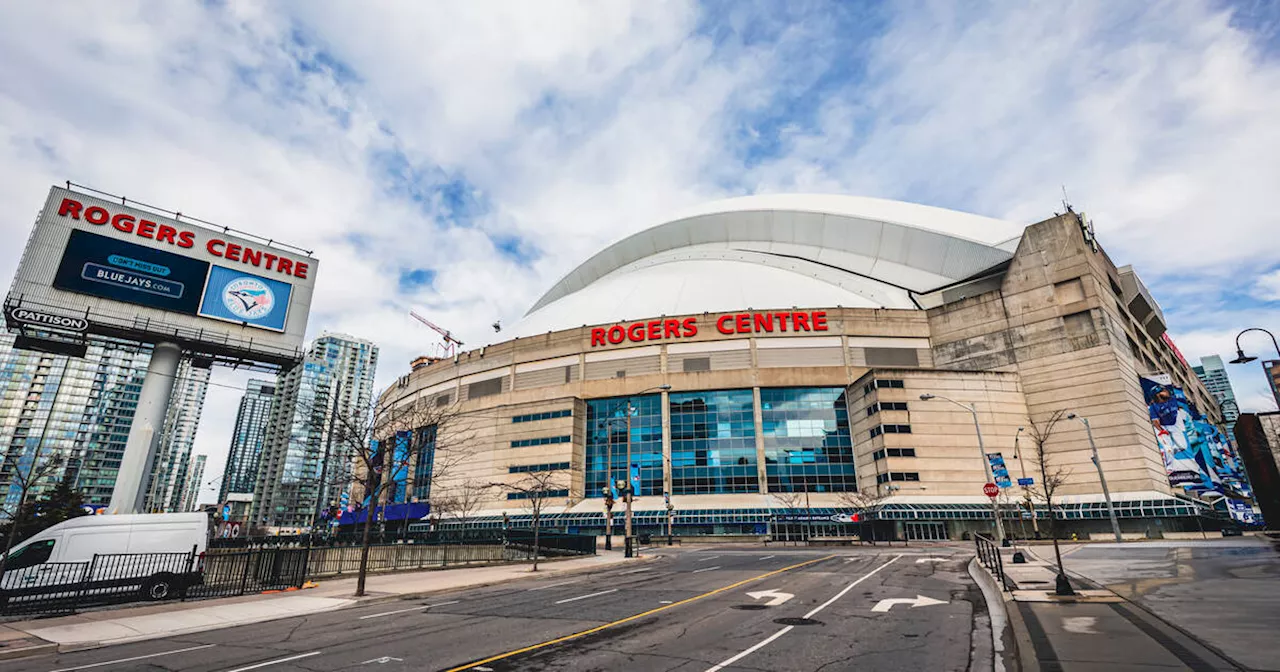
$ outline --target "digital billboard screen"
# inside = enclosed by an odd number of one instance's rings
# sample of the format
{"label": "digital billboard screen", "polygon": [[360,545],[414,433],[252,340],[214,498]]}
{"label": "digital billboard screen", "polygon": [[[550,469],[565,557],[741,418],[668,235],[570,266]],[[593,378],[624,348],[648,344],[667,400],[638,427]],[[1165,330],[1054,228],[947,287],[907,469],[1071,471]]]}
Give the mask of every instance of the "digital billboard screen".
{"label": "digital billboard screen", "polygon": [[80,230],[72,230],[53,282],[54,288],[190,315],[197,314],[210,264],[196,259]]}

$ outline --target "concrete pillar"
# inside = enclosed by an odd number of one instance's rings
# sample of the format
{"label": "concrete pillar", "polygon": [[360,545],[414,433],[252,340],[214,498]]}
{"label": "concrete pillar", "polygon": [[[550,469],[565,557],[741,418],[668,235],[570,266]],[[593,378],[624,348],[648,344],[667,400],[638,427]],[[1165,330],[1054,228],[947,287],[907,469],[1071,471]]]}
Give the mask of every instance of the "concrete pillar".
{"label": "concrete pillar", "polygon": [[761,394],[759,386],[753,386],[753,417],[755,440],[755,445],[757,457],[757,470],[759,482],[759,493],[763,495],[768,494],[767,473],[764,444],[764,438],[762,420],[762,409]]}
{"label": "concrete pillar", "polygon": [[182,354],[181,347],[172,343],[160,343],[155,346],[141,390],[114,488],[109,509],[113,513],[128,514],[142,512],[147,485],[157,446],[161,437]]}

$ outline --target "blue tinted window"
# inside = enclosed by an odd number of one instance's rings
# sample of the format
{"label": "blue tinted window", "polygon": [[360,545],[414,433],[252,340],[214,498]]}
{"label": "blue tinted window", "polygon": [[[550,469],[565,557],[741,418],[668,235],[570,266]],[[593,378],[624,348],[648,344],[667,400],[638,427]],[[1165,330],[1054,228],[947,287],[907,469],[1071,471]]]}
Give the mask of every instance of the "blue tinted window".
{"label": "blue tinted window", "polygon": [[602,489],[609,483],[628,478],[627,459],[627,416],[628,400],[632,410],[630,440],[631,462],[639,472],[640,480],[637,496],[651,496],[663,493],[663,472],[661,395],[652,395],[591,400],[587,401],[585,490],[588,497],[602,497]]}
{"label": "blue tinted window", "polygon": [[773,492],[826,492],[853,491],[857,490],[849,423],[844,388],[761,388],[762,427],[768,487]]}
{"label": "blue tinted window", "polygon": [[752,390],[728,390],[669,394],[670,409],[673,494],[759,493]]}

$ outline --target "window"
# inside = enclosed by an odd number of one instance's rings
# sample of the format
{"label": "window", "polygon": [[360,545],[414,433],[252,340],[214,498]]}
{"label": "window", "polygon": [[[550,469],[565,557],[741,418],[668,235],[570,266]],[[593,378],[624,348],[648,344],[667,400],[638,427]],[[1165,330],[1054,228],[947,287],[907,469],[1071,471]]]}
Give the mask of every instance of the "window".
{"label": "window", "polygon": [[867,415],[870,416],[883,410],[888,411],[908,411],[907,402],[878,402],[870,405],[867,409]]}
{"label": "window", "polygon": [[752,390],[740,390],[670,393],[669,398],[672,464],[672,491],[678,494],[759,493],[759,483],[755,438]]}
{"label": "window", "polygon": [[452,402],[452,395],[448,393],[439,395],[435,399],[435,405],[439,407],[445,406]]}
{"label": "window", "polygon": [[920,481],[918,472],[890,472],[888,473],[878,474],[876,479],[878,484],[882,484],[892,481],[902,482],[911,481]]}
{"label": "window", "polygon": [[[628,437],[630,441],[632,470],[638,472],[640,481],[638,496],[656,495],[663,492],[662,415],[661,396],[657,394],[638,396],[588,400],[586,405],[585,494],[589,497],[602,497],[604,486],[626,478],[629,470],[626,463]],[[627,409],[631,409],[629,438],[627,431]]]}
{"label": "window", "polygon": [[703,357],[701,358],[685,358],[682,362],[683,372],[698,372],[710,370],[710,357]]}
{"label": "window", "polygon": [[899,434],[912,433],[911,425],[895,424],[886,424],[873,427],[870,431],[870,437],[873,438],[885,434]]}
{"label": "window", "polygon": [[920,366],[917,349],[907,348],[894,348],[866,347],[864,351],[867,366],[901,367],[915,367]]}
{"label": "window", "polygon": [[878,461],[887,457],[916,457],[915,448],[887,448],[873,452],[873,459]]}
{"label": "window", "polygon": [[567,470],[571,467],[569,462],[554,463],[527,465],[517,465],[509,467],[509,473],[525,473],[563,470]]}
{"label": "window", "polygon": [[844,388],[761,388],[761,420],[768,486],[770,492],[836,492],[856,490],[852,443]]}
{"label": "window", "polygon": [[427,501],[430,496],[430,488],[432,478],[437,426],[433,425],[417,429],[414,433],[414,440],[417,445],[413,476],[413,496],[420,501]]}
{"label": "window", "polygon": [[571,417],[573,413],[571,408],[560,410],[514,416],[511,421],[514,423],[519,423],[566,417]]}
{"label": "window", "polygon": [[876,389],[904,389],[904,384],[902,380],[884,380],[878,379],[864,385],[864,393],[869,394]]}
{"label": "window", "polygon": [[511,447],[516,448],[568,443],[572,440],[570,436],[552,436],[511,441]]}
{"label": "window", "polygon": [[1064,323],[1068,337],[1076,338],[1093,334],[1095,330],[1093,320],[1089,311],[1081,311],[1081,312],[1070,314],[1063,317]]}
{"label": "window", "polygon": [[33,566],[45,563],[50,557],[56,541],[51,539],[33,543],[11,554],[5,568],[15,570]]}
{"label": "window", "polygon": [[502,392],[503,382],[503,378],[502,377],[471,383],[468,387],[468,398],[471,399],[499,394]]}

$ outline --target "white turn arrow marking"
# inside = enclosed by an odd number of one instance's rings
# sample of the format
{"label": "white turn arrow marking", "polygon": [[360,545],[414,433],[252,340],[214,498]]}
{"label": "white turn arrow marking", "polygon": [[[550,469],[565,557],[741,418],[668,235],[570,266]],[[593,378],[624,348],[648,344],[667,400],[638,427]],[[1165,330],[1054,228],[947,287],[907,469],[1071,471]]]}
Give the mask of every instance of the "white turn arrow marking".
{"label": "white turn arrow marking", "polygon": [[386,656],[378,658],[365,661],[360,665],[375,663],[381,664],[385,664],[389,662],[403,662],[403,659],[392,657]]}
{"label": "white turn arrow marking", "polygon": [[919,594],[916,598],[895,598],[880,600],[872,609],[873,612],[889,612],[894,605],[908,605],[912,608],[923,606],[928,606],[948,603],[947,601],[939,600],[927,597]]}
{"label": "white turn arrow marking", "polygon": [[776,606],[784,603],[794,597],[793,594],[772,590],[750,592],[746,594],[753,599],[758,600],[770,597],[770,601],[764,606]]}
{"label": "white turn arrow marking", "polygon": [[939,562],[944,562],[948,560],[948,558],[932,557],[922,558],[915,560],[916,564],[924,563]]}

